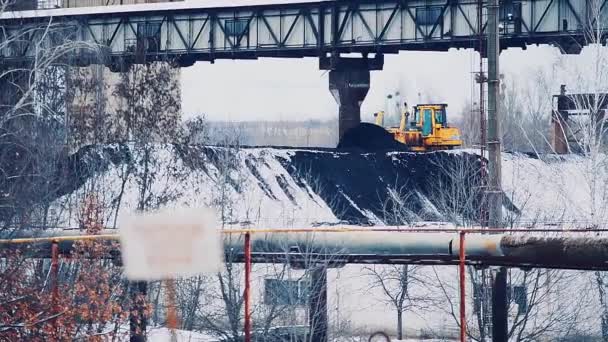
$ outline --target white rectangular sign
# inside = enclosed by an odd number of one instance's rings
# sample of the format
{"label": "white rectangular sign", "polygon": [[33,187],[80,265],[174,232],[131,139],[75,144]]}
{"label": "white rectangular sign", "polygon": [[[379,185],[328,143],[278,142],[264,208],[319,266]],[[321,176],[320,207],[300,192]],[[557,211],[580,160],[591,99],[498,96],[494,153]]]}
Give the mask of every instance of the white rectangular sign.
{"label": "white rectangular sign", "polygon": [[222,263],[222,242],[219,223],[215,214],[211,209],[203,208],[186,208],[176,209],[172,208],[150,213],[137,214],[127,219],[120,228],[122,257],[127,278],[131,280],[156,280],[180,277],[188,277],[203,273],[214,273],[219,271]]}

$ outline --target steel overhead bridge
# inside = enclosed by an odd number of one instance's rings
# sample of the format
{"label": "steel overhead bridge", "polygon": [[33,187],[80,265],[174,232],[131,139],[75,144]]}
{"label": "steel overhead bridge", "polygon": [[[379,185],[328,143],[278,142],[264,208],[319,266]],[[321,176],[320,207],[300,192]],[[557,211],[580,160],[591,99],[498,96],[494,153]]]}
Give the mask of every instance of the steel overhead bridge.
{"label": "steel overhead bridge", "polygon": [[[474,48],[484,54],[483,34],[487,25],[486,0],[223,0],[190,0],[179,2],[4,12],[0,16],[0,69],[28,66],[40,56],[60,56],[52,61],[80,66],[104,64],[114,71],[123,71],[133,64],[143,64],[155,61],[169,61],[179,67],[187,67],[198,61],[214,61],[218,59],[256,59],[262,57],[278,57],[289,58],[318,57],[320,69],[329,70],[329,88],[339,106],[339,137],[360,123],[360,107],[370,87],[370,71],[383,69],[384,54],[405,51],[446,51],[451,48]],[[564,53],[578,53],[586,44],[605,41],[607,0],[502,0],[499,12],[501,48],[518,47],[524,48],[530,44],[550,44],[558,46]],[[359,58],[343,57],[352,53],[359,54]]]}
{"label": "steel overhead bridge", "polygon": [[[35,35],[46,35],[47,44],[60,44],[67,41],[87,41],[102,48],[105,64],[115,67],[119,63],[139,63],[171,59],[187,67],[197,61],[213,61],[217,59],[253,59],[261,57],[322,57],[344,53],[378,54],[397,53],[401,50],[428,51],[445,51],[451,48],[479,48],[479,30],[485,29],[485,0],[483,0],[482,23],[478,23],[478,0],[347,0],[327,1],[297,0],[201,0],[197,2],[185,2],[5,12],[0,15],[0,61],[4,64],[19,63],[33,59],[37,50],[33,45],[37,42]],[[560,47],[564,53],[577,53],[588,41],[586,33],[597,27],[606,27],[606,0],[508,0],[500,2],[501,48],[522,47],[532,44],[552,44]],[[75,64],[100,63],[84,53],[71,56]],[[27,28],[46,27],[49,23],[62,34],[49,34],[45,29],[23,34]]]}

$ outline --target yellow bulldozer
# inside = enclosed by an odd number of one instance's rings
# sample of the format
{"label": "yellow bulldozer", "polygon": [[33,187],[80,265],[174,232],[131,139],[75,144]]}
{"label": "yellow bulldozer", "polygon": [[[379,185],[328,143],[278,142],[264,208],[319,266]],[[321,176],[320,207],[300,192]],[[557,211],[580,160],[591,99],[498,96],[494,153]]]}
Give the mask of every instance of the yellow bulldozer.
{"label": "yellow bulldozer", "polygon": [[413,118],[410,122],[410,113],[407,109],[407,102],[404,105],[405,110],[401,114],[401,118],[399,127],[384,127],[384,117],[385,113],[382,111],[374,114],[376,125],[383,127],[392,135],[395,140],[405,145],[412,151],[423,152],[428,151],[452,149],[463,145],[459,128],[449,126],[447,120],[447,104],[420,104],[413,107]]}

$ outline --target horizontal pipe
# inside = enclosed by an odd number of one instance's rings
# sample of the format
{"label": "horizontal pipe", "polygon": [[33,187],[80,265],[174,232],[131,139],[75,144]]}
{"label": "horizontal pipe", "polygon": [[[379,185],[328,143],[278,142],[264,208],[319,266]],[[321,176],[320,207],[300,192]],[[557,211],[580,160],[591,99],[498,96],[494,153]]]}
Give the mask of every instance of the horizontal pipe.
{"label": "horizontal pipe", "polygon": [[[602,228],[578,228],[574,229],[568,228],[526,228],[522,227],[500,228],[486,228],[477,226],[463,227],[458,227],[448,224],[435,224],[429,225],[389,226],[376,226],[366,227],[349,225],[331,226],[320,226],[312,228],[233,228],[221,229],[221,233],[225,235],[236,235],[248,233],[254,234],[267,233],[278,234],[309,233],[327,233],[331,232],[342,233],[370,233],[379,232],[402,233],[455,233],[464,232],[468,234],[477,233],[489,234],[510,233],[608,233],[608,229]],[[6,230],[0,232],[0,244],[9,243],[19,243],[19,239],[27,240],[34,239],[118,239],[118,229],[112,228],[105,228],[98,235],[90,236],[83,235],[83,231],[78,228],[59,228],[39,229]]]}
{"label": "horizontal pipe", "polygon": [[[459,233],[404,233],[384,231],[369,231],[357,233],[340,233],[336,232],[318,233],[307,232],[303,233],[279,234],[265,233],[252,235],[252,242],[254,250],[258,252],[277,252],[293,250],[330,254],[367,254],[390,255],[457,255],[459,251]],[[466,240],[466,254],[480,256],[503,256],[500,244],[502,235],[494,235],[468,234]],[[240,243],[231,243],[229,238],[226,243],[232,248],[238,251],[242,248]]]}
{"label": "horizontal pipe", "polygon": [[[363,228],[344,227],[346,228],[335,228],[256,230],[224,230],[227,247],[242,252],[242,242],[231,243],[236,239],[231,235],[249,232],[256,232],[252,237],[252,245],[256,251],[271,252],[283,252],[295,247],[310,252],[340,254],[348,253],[359,254],[413,254],[428,255],[432,254],[445,255],[458,254],[459,248],[458,230],[432,230],[428,229],[418,230]],[[120,240],[116,230],[104,230],[98,235],[79,235],[74,232],[53,230],[47,231],[26,231],[18,231],[9,239],[0,239],[0,244],[26,244],[75,241],[76,240]],[[469,233],[467,237],[467,255],[488,255],[501,256],[500,235],[494,235]]]}
{"label": "horizontal pipe", "polygon": [[[295,259],[312,255],[334,260],[338,263],[403,263],[436,264],[455,264],[459,250],[458,234],[456,230],[440,233],[429,233],[367,229],[369,230],[349,231],[342,230],[324,231],[301,230],[287,234],[261,233],[252,234],[252,247],[254,255],[254,262]],[[525,234],[488,234],[466,233],[466,255],[471,264],[486,265],[499,265],[577,269],[608,269],[608,239],[603,237],[576,237],[570,236],[553,237]],[[100,239],[114,244],[119,238],[115,231],[104,231],[98,236],[78,236],[72,231],[60,231],[52,230],[43,232],[22,231],[11,236],[20,240],[8,239],[0,240],[3,249],[26,246],[31,256],[48,257],[52,241],[58,241],[60,254],[71,254],[74,239]],[[243,252],[242,235],[226,234],[224,240],[226,253],[231,255],[238,261]],[[114,249],[107,257],[118,258],[120,254],[119,250]],[[19,244],[11,243],[18,240]]]}

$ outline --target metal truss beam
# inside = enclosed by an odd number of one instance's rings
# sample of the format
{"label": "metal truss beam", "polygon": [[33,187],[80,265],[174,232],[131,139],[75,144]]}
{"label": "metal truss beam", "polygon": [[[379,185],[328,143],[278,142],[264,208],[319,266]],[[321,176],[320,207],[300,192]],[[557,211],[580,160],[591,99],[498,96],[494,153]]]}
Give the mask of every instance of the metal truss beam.
{"label": "metal truss beam", "polygon": [[[445,51],[451,48],[477,48],[478,34],[475,23],[477,19],[477,0],[387,0],[381,1],[361,0],[356,2],[348,1],[248,6],[232,8],[188,9],[121,13],[118,5],[116,13],[94,13],[49,17],[39,10],[36,16],[25,18],[17,14],[0,18],[3,33],[0,37],[0,64],[20,63],[34,59],[36,51],[29,46],[48,29],[65,32],[69,27],[70,35],[47,35],[48,45],[56,45],[73,40],[87,41],[101,47],[103,58],[82,61],[83,54],[72,54],[61,62],[81,64],[102,62],[107,64],[147,62],[166,59],[183,60],[187,66],[198,60],[211,61],[218,59],[253,59],[261,57],[316,57],[342,53],[395,53],[401,50],[430,51]],[[501,9],[501,44],[503,48],[524,46],[528,44],[546,44],[563,45],[564,52],[578,52],[588,41],[589,28],[608,27],[607,22],[597,23],[597,19],[606,20],[606,0],[602,0],[599,10],[600,15],[591,16],[589,1],[555,0],[521,0],[505,3]]]}

